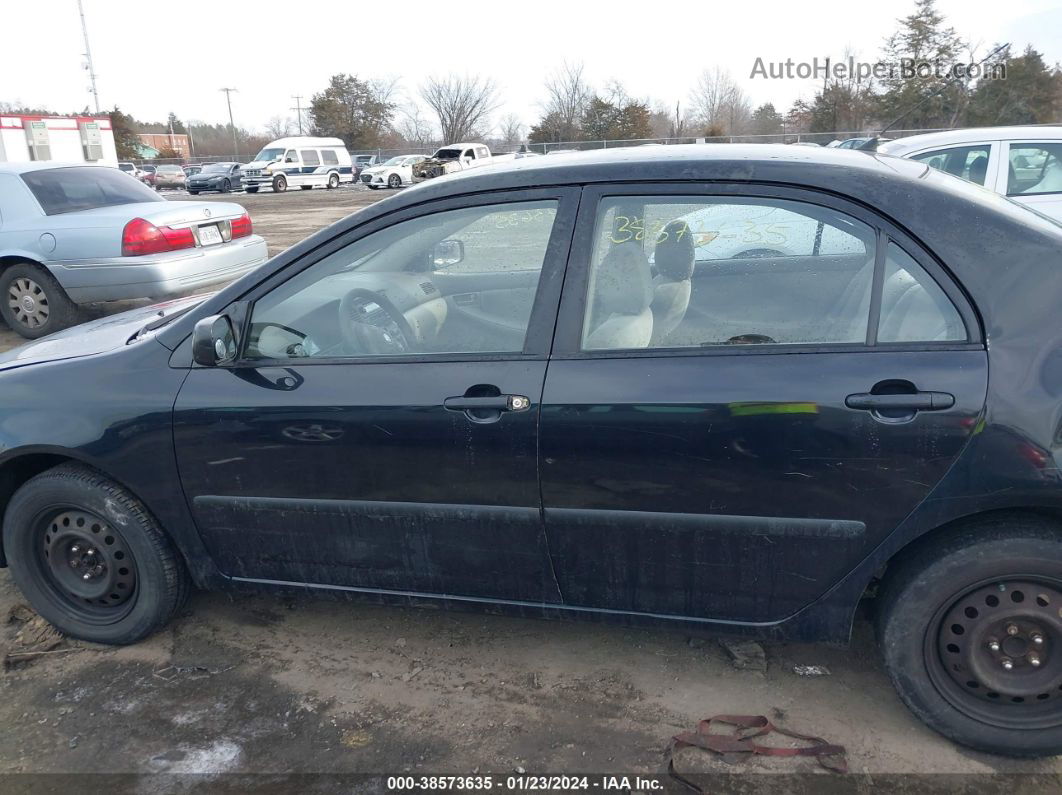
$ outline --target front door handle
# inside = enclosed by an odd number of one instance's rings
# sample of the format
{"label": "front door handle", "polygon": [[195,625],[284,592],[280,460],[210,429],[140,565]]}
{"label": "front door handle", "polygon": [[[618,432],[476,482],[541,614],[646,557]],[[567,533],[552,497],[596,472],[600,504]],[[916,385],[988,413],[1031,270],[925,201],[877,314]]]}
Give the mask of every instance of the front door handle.
{"label": "front door handle", "polygon": [[481,410],[510,411],[524,411],[530,407],[530,400],[526,396],[518,395],[501,395],[485,397],[473,397],[459,396],[446,398],[443,402],[444,408],[456,411]]}
{"label": "front door handle", "polygon": [[943,392],[925,391],[905,394],[883,394],[861,393],[853,394],[846,397],[845,404],[848,408],[873,411],[887,410],[928,411],[942,410],[950,408],[956,403],[953,395]]}

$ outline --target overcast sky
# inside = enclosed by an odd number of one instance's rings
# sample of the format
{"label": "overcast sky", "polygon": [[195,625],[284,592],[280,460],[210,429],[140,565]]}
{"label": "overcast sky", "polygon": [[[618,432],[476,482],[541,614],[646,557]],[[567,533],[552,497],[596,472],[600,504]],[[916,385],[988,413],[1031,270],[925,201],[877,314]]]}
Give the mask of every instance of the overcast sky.
{"label": "overcast sky", "polygon": [[[452,72],[489,75],[498,83],[502,104],[495,118],[512,111],[527,125],[538,119],[543,77],[565,59],[585,62],[587,75],[595,85],[618,78],[632,96],[684,103],[700,71],[717,66],[728,68],[757,105],[768,100],[784,111],[798,97],[812,98],[816,81],[748,79],[757,55],[767,61],[840,58],[848,48],[869,62],[877,58],[882,41],[914,6],[914,1],[845,3],[834,0],[745,0],[733,3],[675,0],[666,3],[578,0],[566,3],[422,2],[385,3],[317,0],[307,3],[260,0],[182,0],[178,2],[83,0],[102,109],[117,105],[140,120],[162,120],[171,110],[184,120],[228,121],[222,86],[237,87],[232,108],[237,125],[256,129],[275,116],[294,116],[292,94],[312,95],[336,72],[397,77],[404,96],[413,99],[426,75]],[[0,9],[0,100],[66,111],[91,104],[76,0],[6,0]],[[938,7],[961,35],[985,51],[995,41],[1010,41],[1018,52],[1031,43],[1051,62],[1062,61],[1062,0],[939,0]]]}

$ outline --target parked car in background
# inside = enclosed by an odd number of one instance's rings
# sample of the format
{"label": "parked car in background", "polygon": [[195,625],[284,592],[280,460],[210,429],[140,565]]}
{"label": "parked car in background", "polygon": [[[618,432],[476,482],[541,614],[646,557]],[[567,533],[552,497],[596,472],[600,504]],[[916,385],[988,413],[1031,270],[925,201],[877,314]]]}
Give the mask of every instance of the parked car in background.
{"label": "parked car in background", "polygon": [[246,209],[235,203],[168,201],[110,167],[36,162],[31,163],[0,163],[0,280],[0,313],[9,326],[24,337],[37,338],[78,322],[77,304],[123,299],[167,296],[232,279],[266,260],[266,243],[254,233]]}
{"label": "parked car in background", "polygon": [[919,161],[983,186],[1062,222],[1062,126],[1012,126],[1006,127],[961,129],[907,137],[879,145],[877,151]]}
{"label": "parked car in background", "polygon": [[405,155],[393,157],[379,165],[366,168],[359,175],[359,180],[373,190],[384,186],[394,189],[413,183],[413,168],[427,159],[425,155]]}
{"label": "parked car in background", "polygon": [[290,184],[308,190],[316,186],[322,186],[330,189],[355,180],[351,158],[342,140],[338,138],[306,137],[299,136],[279,139],[270,143],[257,154],[254,160],[242,167],[243,184],[248,193],[255,193],[262,187],[271,187],[276,192],[286,191]]}
{"label": "parked car in background", "polygon": [[185,177],[190,177],[201,172],[203,168],[203,166],[199,164],[191,164],[187,165],[183,165],[182,168],[187,176]]}
{"label": "parked car in background", "polygon": [[156,169],[157,167],[153,165],[142,165],[140,169],[139,179],[145,184],[153,186],[154,182]]}
{"label": "parked car in background", "polygon": [[204,165],[201,171],[194,175],[189,177],[186,186],[189,193],[195,196],[201,192],[214,191],[225,193],[242,188],[241,164],[232,162],[223,162]]}
{"label": "parked car in background", "polygon": [[118,162],[118,169],[135,178],[139,179],[141,174],[143,173],[134,163],[128,162]]}
{"label": "parked car in background", "polygon": [[[775,145],[678,145],[530,159],[413,187],[355,213],[210,297],[113,317],[0,357],[0,501],[5,559],[27,602],[66,636],[110,644],[131,643],[160,629],[180,611],[190,587],[298,587],[386,601],[671,626],[683,634],[720,631],[781,640],[847,642],[859,604],[873,597],[884,668],[903,700],[929,727],[981,751],[1030,756],[1062,753],[1062,434],[1062,326],[1057,322],[1062,226],[959,179],[901,158]],[[787,250],[768,257],[754,254],[772,225],[800,221]],[[769,225],[713,249],[746,207],[764,212]]]}
{"label": "parked car in background", "polygon": [[436,177],[455,172],[492,165],[493,161],[490,150],[486,145],[479,143],[456,143],[438,149],[429,157],[418,163],[413,170],[414,181],[419,181]]}
{"label": "parked car in background", "polygon": [[175,165],[160,165],[156,169],[152,183],[153,187],[157,190],[164,188],[185,188],[187,178],[182,167]]}
{"label": "parked car in background", "polygon": [[353,162],[359,173],[365,169],[378,165],[380,161],[378,156],[374,154],[360,154],[354,156]]}

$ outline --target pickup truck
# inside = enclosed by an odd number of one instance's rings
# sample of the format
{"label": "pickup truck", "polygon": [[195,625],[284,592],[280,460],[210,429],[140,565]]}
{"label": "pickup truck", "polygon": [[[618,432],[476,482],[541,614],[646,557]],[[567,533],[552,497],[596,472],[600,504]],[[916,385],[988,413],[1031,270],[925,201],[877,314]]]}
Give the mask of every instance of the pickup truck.
{"label": "pickup truck", "polygon": [[429,158],[413,166],[413,181],[417,182],[454,172],[496,164],[514,159],[515,155],[492,155],[488,147],[480,143],[456,143],[439,148]]}

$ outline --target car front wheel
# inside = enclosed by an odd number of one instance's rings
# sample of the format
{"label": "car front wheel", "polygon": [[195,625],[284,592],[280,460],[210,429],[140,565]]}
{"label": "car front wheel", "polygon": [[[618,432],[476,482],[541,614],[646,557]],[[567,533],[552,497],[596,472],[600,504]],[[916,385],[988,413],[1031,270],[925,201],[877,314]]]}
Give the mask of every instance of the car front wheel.
{"label": "car front wheel", "polygon": [[25,338],[36,339],[75,324],[79,317],[79,310],[60,285],[46,269],[31,263],[17,263],[7,268],[0,277],[0,313],[11,328]]}
{"label": "car front wheel", "polygon": [[1016,756],[1042,756],[1062,753],[1062,527],[1033,515],[985,518],[921,545],[889,567],[880,598],[878,635],[887,671],[906,706],[932,728],[955,741],[978,750]]}
{"label": "car front wheel", "polygon": [[287,181],[285,177],[281,175],[274,178],[272,185],[274,192],[278,192],[278,193],[286,191],[287,187]]}
{"label": "car front wheel", "polygon": [[220,193],[229,193],[231,189],[231,183],[227,179],[222,182],[220,189]]}
{"label": "car front wheel", "polygon": [[33,477],[17,490],[5,511],[3,529],[4,548],[14,580],[34,610],[68,636],[104,644],[128,644],[144,638],[168,622],[184,602],[189,589],[189,579],[181,558],[145,506],[126,490],[88,467],[68,463]]}

